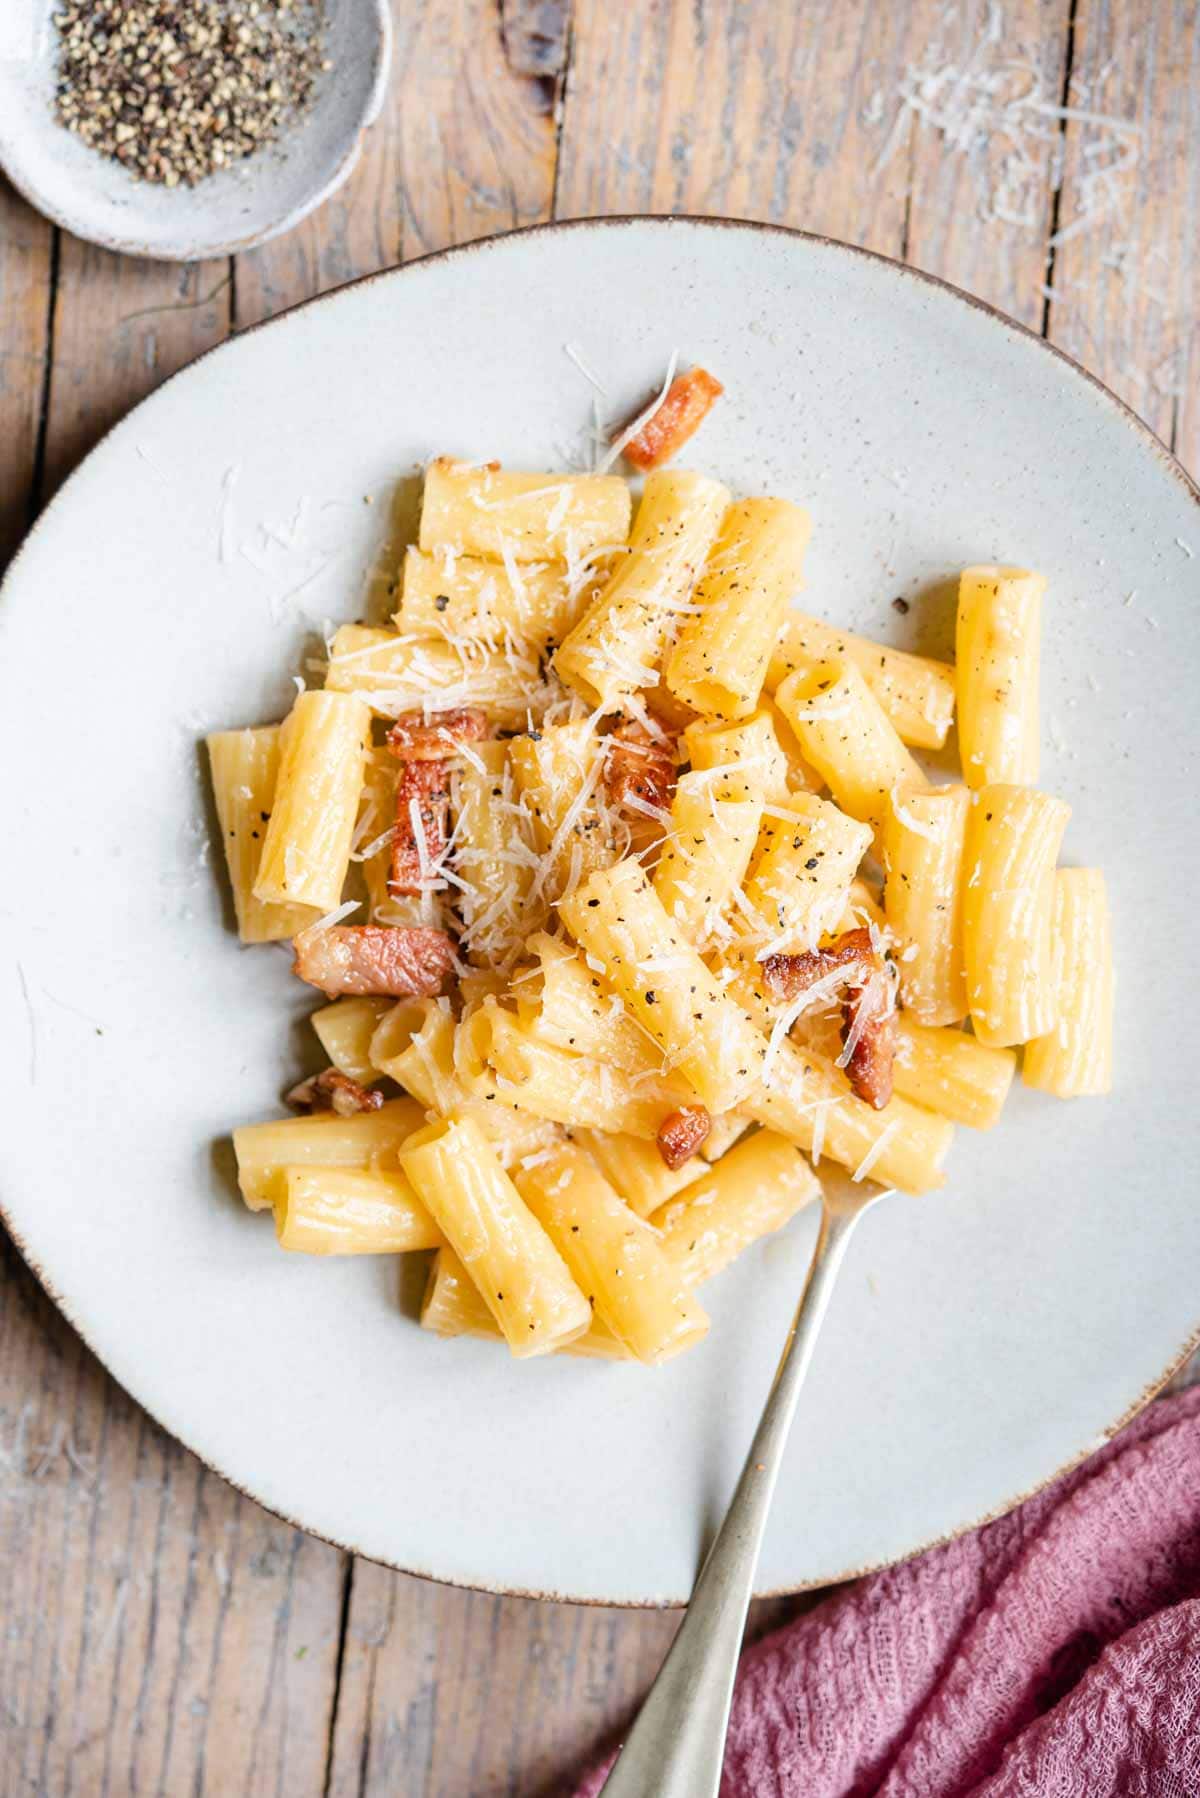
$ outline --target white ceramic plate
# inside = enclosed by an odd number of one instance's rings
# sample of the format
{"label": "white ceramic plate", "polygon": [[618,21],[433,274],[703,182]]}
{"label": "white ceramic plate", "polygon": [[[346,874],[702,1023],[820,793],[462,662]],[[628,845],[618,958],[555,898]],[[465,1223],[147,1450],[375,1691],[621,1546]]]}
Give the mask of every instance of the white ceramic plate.
{"label": "white ceramic plate", "polygon": [[174,261],[191,261],[222,256],[260,244],[295,225],[339,187],[359,161],[364,133],[378,115],[385,91],[393,45],[389,0],[325,0],[325,47],[332,68],[320,77],[312,101],[275,144],[192,187],[169,188],[134,180],[115,162],[99,155],[57,124],[53,115],[58,47],[52,23],[58,0],[0,0],[0,167],[37,209],[74,234],[124,253]]}
{"label": "white ceramic plate", "polygon": [[1200,1038],[1193,933],[1200,518],[1196,494],[1159,445],[1106,392],[1016,327],[913,272],[842,246],[761,227],[647,220],[540,230],[431,259],[305,307],[205,357],[114,430],[55,500],[13,568],[0,605],[0,764],[7,779],[6,962],[0,1011],[0,1191],[13,1232],[73,1322],[126,1388],[199,1455],[278,1513],[383,1562],[471,1585],[637,1603],[683,1598],[707,1527],[730,1492],[803,1274],[813,1218],[751,1255],[711,1290],[714,1330],[703,1350],[658,1372],[565,1361],[514,1364],[488,1344],[429,1340],[412,1321],[414,1271],[399,1282],[395,1262],[290,1259],[232,1196],[224,1138],[234,1122],[272,1115],[300,1063],[311,1000],[279,949],[240,950],[227,926],[198,746],[205,730],[280,717],[314,625],[356,615],[395,483],[437,450],[556,467],[579,444],[592,393],[562,348],[569,340],[608,384],[613,412],[644,399],[675,349],[719,373],[728,393],[685,456],[740,489],[794,495],[814,511],[809,604],[860,629],[946,647],[951,615],[936,585],[966,562],[1019,559],[1047,572],[1044,781],[1074,804],[1065,856],[1108,869],[1122,973],[1116,1097],[1068,1106],[1019,1090],[994,1135],[959,1133],[944,1193],[882,1206],[857,1237],[804,1395],[760,1570],[761,1590],[789,1589],[897,1558],[1003,1509],[1103,1439],[1171,1370],[1197,1328],[1199,1137],[1192,1084]]}

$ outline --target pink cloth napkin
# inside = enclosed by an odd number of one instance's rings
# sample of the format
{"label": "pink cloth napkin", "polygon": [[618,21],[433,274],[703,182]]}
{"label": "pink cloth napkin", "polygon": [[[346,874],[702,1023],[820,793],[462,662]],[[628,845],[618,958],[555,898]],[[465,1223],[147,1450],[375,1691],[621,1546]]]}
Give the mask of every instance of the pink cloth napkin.
{"label": "pink cloth napkin", "polygon": [[[742,1660],[731,1723],[721,1798],[1069,1798],[1200,1798],[1200,1387],[1151,1405],[1098,1454],[1008,1515],[968,1536],[861,1581],[748,1651]],[[577,1798],[595,1798],[606,1767],[586,1779]]]}

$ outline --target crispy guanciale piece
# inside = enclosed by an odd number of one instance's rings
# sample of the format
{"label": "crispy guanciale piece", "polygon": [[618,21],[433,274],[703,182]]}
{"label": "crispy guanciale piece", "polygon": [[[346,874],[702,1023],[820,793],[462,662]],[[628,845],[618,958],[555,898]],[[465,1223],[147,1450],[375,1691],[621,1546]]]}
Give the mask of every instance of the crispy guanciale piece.
{"label": "crispy guanciale piece", "polygon": [[793,1000],[819,982],[838,975],[837,986],[844,987],[842,1043],[851,1045],[844,1067],[855,1094],[875,1109],[882,1109],[892,1097],[892,1071],[897,1035],[893,982],[867,927],[845,932],[824,947],[798,954],[778,954],[764,958],[763,973],[767,987],[778,999]]}
{"label": "crispy guanciale piece", "polygon": [[439,862],[447,847],[450,794],[448,764],[442,760],[415,760],[403,762],[397,781],[395,799],[395,833],[392,840],[388,892],[394,897],[421,892],[429,878],[431,869]]}
{"label": "crispy guanciale piece", "polygon": [[330,1110],[342,1117],[377,1110],[383,1105],[383,1093],[379,1088],[365,1087],[337,1069],[329,1068],[295,1086],[286,1094],[286,1103],[300,1111],[314,1112]]}
{"label": "crispy guanciale piece", "polygon": [[604,782],[610,801],[620,807],[631,796],[664,813],[669,809],[676,771],[675,739],[668,733],[661,737],[654,736],[639,721],[627,721],[618,726],[605,740]]}
{"label": "crispy guanciale piece", "polygon": [[431,996],[439,993],[454,962],[454,947],[447,933],[431,927],[334,926],[306,931],[294,939],[294,973],[332,998],[342,995]]}
{"label": "crispy guanciale piece", "polygon": [[657,1144],[660,1155],[667,1168],[674,1172],[702,1147],[711,1130],[711,1117],[704,1105],[684,1105],[664,1119],[657,1132]]}
{"label": "crispy guanciale piece", "polygon": [[696,431],[716,400],[725,391],[720,383],[703,368],[694,368],[674,378],[662,403],[637,433],[624,447],[622,453],[629,462],[640,469],[649,470],[660,466],[670,459]]}
{"label": "crispy guanciale piece", "polygon": [[481,708],[466,707],[426,716],[423,711],[413,711],[399,716],[387,733],[387,748],[397,757],[410,762],[444,761],[461,744],[485,739],[489,734],[489,723],[485,712]]}

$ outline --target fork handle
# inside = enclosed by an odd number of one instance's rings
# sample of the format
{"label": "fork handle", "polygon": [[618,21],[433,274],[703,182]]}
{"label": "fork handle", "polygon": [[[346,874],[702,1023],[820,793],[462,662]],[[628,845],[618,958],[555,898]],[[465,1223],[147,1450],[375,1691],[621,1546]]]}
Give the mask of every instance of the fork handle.
{"label": "fork handle", "polygon": [[737,1666],[762,1538],[796,1403],[853,1226],[862,1212],[825,1208],[802,1295],[750,1451],[724,1522],[705,1560],[680,1629],[602,1790],[604,1798],[718,1798],[727,1728]]}

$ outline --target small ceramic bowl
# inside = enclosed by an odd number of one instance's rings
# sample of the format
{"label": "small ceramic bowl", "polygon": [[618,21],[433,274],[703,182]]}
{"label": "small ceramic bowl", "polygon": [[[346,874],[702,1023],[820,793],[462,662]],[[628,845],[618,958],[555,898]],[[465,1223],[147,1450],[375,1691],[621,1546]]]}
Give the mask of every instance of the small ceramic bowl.
{"label": "small ceramic bowl", "polygon": [[191,187],[168,188],[132,178],[120,165],[90,149],[55,121],[54,106],[57,42],[52,16],[58,0],[0,0],[0,165],[14,185],[46,216],[76,235],[115,251],[170,261],[192,261],[222,256],[257,245],[293,227],[341,186],[359,160],[364,133],[380,112],[390,66],[392,37],[389,0],[326,0],[326,56],[333,66],[320,77],[311,105],[293,120],[276,143]]}

